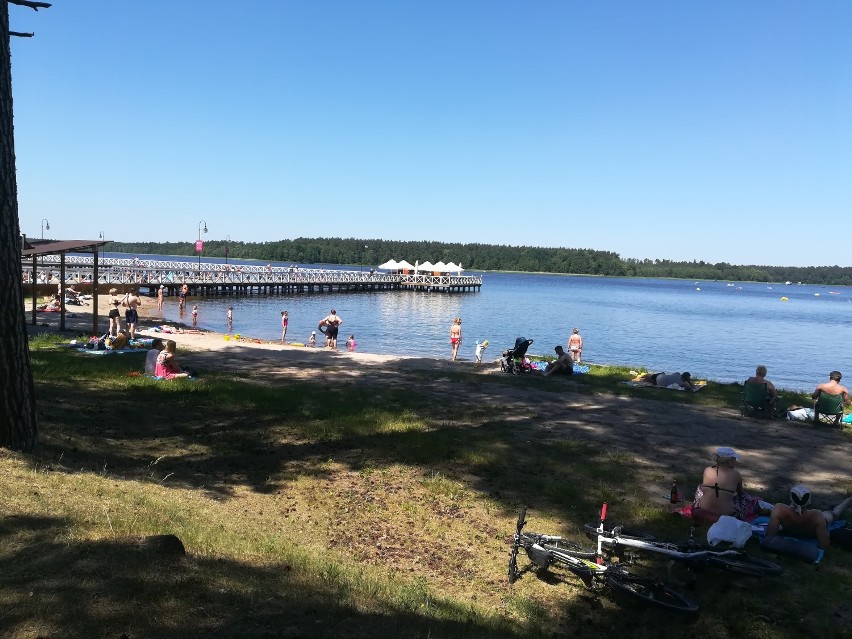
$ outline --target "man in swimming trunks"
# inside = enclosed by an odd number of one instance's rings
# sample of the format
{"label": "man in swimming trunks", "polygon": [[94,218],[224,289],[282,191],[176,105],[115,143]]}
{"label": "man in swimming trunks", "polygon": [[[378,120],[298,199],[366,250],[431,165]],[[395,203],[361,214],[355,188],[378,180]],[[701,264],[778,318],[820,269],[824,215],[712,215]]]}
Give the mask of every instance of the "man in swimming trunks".
{"label": "man in swimming trunks", "polygon": [[693,506],[693,513],[697,518],[715,521],[720,515],[727,515],[741,518],[739,502],[736,498],[743,495],[742,476],[736,468],[740,456],[731,447],[718,447],[713,456],[713,465],[705,468],[703,473],[702,482],[697,488]]}
{"label": "man in swimming trunks", "polygon": [[815,537],[820,548],[824,550],[830,546],[829,527],[834,521],[838,520],[851,501],[852,497],[848,497],[831,510],[823,511],[812,509],[805,509],[811,502],[811,490],[803,485],[797,485],[790,490],[790,504],[777,503],[772,510],[766,533],[766,539],[776,536],[782,526],[787,534],[805,537]]}
{"label": "man in swimming trunks", "polygon": [[135,331],[138,320],[138,307],[141,306],[141,301],[137,294],[137,291],[134,287],[125,298],[124,305],[128,308],[125,312],[125,317],[130,339],[135,339]]}
{"label": "man in swimming trunks", "polygon": [[186,303],[186,298],[189,290],[188,286],[185,282],[181,287],[179,294],[179,310],[184,310]]}

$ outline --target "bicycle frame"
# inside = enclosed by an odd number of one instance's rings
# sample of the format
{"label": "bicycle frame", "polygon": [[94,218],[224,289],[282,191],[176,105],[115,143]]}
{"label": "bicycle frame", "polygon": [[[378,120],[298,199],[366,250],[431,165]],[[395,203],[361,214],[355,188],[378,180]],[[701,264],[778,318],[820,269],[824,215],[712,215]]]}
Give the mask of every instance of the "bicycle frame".
{"label": "bicycle frame", "polygon": [[698,561],[712,557],[726,557],[735,558],[742,555],[743,551],[739,549],[732,549],[718,550],[703,548],[692,548],[694,541],[694,526],[691,530],[687,550],[682,550],[679,545],[663,542],[647,541],[627,536],[621,536],[619,526],[608,532],[604,527],[607,511],[607,504],[603,503],[599,525],[597,531],[597,556],[603,556],[604,547],[615,549],[622,547],[631,548],[664,555],[672,559],[680,561]]}
{"label": "bicycle frame", "polygon": [[[544,571],[552,564],[562,565],[583,581],[586,587],[596,591],[608,588],[641,600],[645,603],[682,613],[695,614],[699,606],[687,597],[656,580],[629,573],[621,563],[609,563],[593,551],[583,549],[576,543],[558,536],[536,533],[522,533],[527,509],[522,509],[519,516],[509,561],[509,584],[513,583],[521,574],[517,567],[517,551],[522,547],[530,561]],[[563,549],[560,544],[567,546]]]}

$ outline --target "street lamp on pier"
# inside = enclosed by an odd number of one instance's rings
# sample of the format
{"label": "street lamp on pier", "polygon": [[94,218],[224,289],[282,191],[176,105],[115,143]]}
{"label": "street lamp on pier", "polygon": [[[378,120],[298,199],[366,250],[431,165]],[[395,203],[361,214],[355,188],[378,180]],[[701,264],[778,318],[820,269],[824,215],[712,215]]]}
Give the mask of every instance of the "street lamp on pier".
{"label": "street lamp on pier", "polygon": [[46,230],[50,231],[50,226],[48,221],[45,217],[41,221],[41,238],[43,241],[44,237],[44,231]]}
{"label": "street lamp on pier", "polygon": [[226,246],[224,250],[225,256],[226,266],[228,263],[229,249],[230,235],[226,235]]}
{"label": "street lamp on pier", "polygon": [[366,252],[369,246],[365,244],[364,247],[364,251],[362,252],[361,261],[361,269],[363,272],[364,268],[364,259]]}
{"label": "street lamp on pier", "polygon": [[203,248],[203,244],[201,239],[202,229],[205,234],[208,232],[207,226],[205,220],[200,220],[198,227],[198,240],[196,245],[196,249],[198,253],[198,272],[200,277],[201,263],[201,255]]}

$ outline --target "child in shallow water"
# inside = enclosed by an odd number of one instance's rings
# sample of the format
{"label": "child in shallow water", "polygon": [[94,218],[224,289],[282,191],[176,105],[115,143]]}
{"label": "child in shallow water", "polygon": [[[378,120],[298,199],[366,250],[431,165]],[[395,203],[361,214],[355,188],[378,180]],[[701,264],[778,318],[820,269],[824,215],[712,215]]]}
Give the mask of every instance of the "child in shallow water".
{"label": "child in shallow water", "polygon": [[316,343],[316,332],[312,331],[308,342],[308,346],[312,348],[315,347]]}
{"label": "child in shallow water", "polygon": [[350,334],[350,335],[346,343],[348,350],[351,352],[355,351],[357,344],[356,340],[355,342],[354,334]]}

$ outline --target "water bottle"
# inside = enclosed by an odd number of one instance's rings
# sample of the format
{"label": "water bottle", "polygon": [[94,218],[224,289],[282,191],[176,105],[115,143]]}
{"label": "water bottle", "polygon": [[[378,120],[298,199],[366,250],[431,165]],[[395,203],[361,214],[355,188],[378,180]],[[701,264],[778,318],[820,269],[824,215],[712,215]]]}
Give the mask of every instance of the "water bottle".
{"label": "water bottle", "polygon": [[670,503],[675,505],[679,501],[678,497],[677,484],[675,479],[672,484],[670,496]]}

